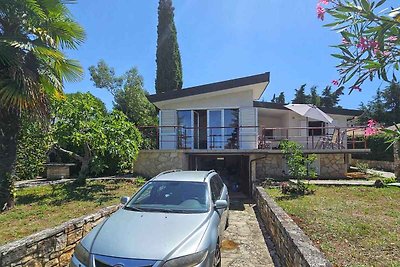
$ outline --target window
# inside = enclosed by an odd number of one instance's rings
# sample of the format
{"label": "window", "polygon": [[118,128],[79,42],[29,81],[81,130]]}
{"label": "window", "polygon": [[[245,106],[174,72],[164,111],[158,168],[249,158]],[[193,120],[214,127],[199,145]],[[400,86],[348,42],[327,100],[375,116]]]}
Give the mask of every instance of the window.
{"label": "window", "polygon": [[208,147],[211,149],[237,149],[239,146],[238,138],[239,139],[239,109],[227,109],[221,110],[208,110]]}
{"label": "window", "polygon": [[220,199],[223,187],[223,183],[220,177],[215,175],[211,178],[210,182],[212,197],[213,202],[214,202],[219,199]]}
{"label": "window", "polygon": [[194,182],[172,181],[150,181],[138,192],[126,206],[127,209],[134,209],[146,212],[156,212],[191,213],[202,213],[208,211],[209,203],[209,194],[207,188],[207,184],[204,182]]}
{"label": "window", "polygon": [[238,129],[239,123],[239,110],[237,109],[225,109],[224,112],[224,139],[225,149],[237,149],[238,147],[238,137],[239,127]]}
{"label": "window", "polygon": [[273,129],[264,129],[262,130],[264,138],[265,139],[273,139]]}
{"label": "window", "polygon": [[178,147],[181,148],[192,148],[193,135],[192,122],[192,111],[188,110],[179,110],[177,113],[178,123],[179,127],[178,132]]}
{"label": "window", "polygon": [[311,136],[321,136],[325,135],[325,133],[324,122],[320,121],[309,121],[308,123],[308,127],[313,129],[309,129],[308,131],[308,135]]}

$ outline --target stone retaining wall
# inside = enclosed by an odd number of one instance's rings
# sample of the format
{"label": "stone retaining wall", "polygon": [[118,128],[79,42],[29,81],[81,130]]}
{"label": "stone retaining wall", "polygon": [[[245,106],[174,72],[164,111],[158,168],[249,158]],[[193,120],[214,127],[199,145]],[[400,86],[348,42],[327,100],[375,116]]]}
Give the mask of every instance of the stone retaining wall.
{"label": "stone retaining wall", "polygon": [[176,150],[141,150],[138,155],[137,159],[134,166],[134,172],[139,175],[146,177],[152,177],[158,174],[163,171],[174,169],[188,170],[188,162],[187,155],[185,155],[184,151]]}
{"label": "stone retaining wall", "polygon": [[265,191],[263,187],[257,187],[254,196],[257,206],[267,230],[273,241],[277,252],[284,266],[311,267],[331,267],[333,266],[325,257],[323,253],[313,246],[312,242],[285,212],[276,203]]}
{"label": "stone retaining wall", "polygon": [[266,179],[265,178],[267,177],[282,178],[285,176],[283,162],[284,164],[283,156],[282,154],[274,155],[270,154],[261,159],[256,161],[256,179],[261,181]]}
{"label": "stone retaining wall", "polygon": [[17,267],[26,266],[38,267],[43,266],[47,267],[60,266],[68,266],[75,246],[81,239],[85,235],[95,226],[108,216],[117,210],[120,206],[116,205],[102,209],[93,214],[74,219],[54,228],[45,230],[27,237],[5,245],[0,247],[0,267],[13,266]]}
{"label": "stone retaining wall", "polygon": [[355,166],[358,163],[368,164],[369,168],[387,171],[393,172],[394,170],[394,162],[388,161],[381,161],[367,160],[351,158],[351,164]]}
{"label": "stone retaining wall", "polygon": [[319,155],[320,165],[320,173],[319,177],[324,178],[342,178],[346,177],[347,169],[347,165],[345,161],[345,157],[344,154],[321,154]]}
{"label": "stone retaining wall", "polygon": [[[284,161],[282,154],[270,154],[263,157],[256,161],[256,179],[260,181],[264,180],[268,177],[272,177],[275,179],[283,178],[287,177],[287,168]],[[346,176],[347,166],[344,154],[318,154],[319,162],[319,170],[320,168],[319,177],[322,178],[341,178]]]}

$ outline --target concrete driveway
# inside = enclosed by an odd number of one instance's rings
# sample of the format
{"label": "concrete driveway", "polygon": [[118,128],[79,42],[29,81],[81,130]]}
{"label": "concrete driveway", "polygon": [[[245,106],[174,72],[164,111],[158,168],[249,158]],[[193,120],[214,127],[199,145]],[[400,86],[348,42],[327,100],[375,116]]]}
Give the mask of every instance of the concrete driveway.
{"label": "concrete driveway", "polygon": [[229,223],[229,227],[224,234],[224,239],[222,243],[222,266],[225,267],[230,266],[235,267],[244,266],[249,267],[262,266],[267,267],[278,266],[278,264],[274,264],[273,257],[277,262],[277,260],[272,247],[266,245],[270,242],[263,228],[263,225],[259,223],[256,214],[257,211],[256,206],[252,201],[246,200],[231,200]]}

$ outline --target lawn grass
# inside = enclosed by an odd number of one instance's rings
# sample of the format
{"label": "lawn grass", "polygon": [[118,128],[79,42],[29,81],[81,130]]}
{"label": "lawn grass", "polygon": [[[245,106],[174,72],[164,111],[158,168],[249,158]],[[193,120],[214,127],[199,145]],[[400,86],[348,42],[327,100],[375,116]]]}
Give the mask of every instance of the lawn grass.
{"label": "lawn grass", "polygon": [[313,241],[315,245],[321,249],[332,263],[336,266],[400,266],[400,188],[346,187],[315,187],[316,191],[314,195],[295,198],[282,195],[278,189],[267,189],[267,191],[277,202],[293,219]]}
{"label": "lawn grass", "polygon": [[41,186],[21,189],[16,191],[16,205],[14,209],[0,214],[0,245],[19,239],[44,229],[54,227],[74,218],[89,214],[104,207],[119,203],[120,197],[125,195],[130,196],[138,189],[132,181],[88,181],[86,186],[82,187],[76,187],[72,183],[49,186]]}

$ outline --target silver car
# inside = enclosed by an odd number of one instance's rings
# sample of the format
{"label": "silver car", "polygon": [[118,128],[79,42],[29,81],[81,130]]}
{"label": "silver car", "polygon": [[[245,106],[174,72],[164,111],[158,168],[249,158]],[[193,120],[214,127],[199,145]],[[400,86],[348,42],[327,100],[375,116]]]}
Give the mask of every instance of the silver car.
{"label": "silver car", "polygon": [[175,170],[162,173],[149,181],[130,199],[126,197],[122,198],[123,207],[88,233],[76,247],[69,266],[75,267],[148,267],[152,266],[163,267],[212,267],[221,265],[221,253],[220,248],[223,232],[228,225],[229,201],[228,191],[218,174],[214,171],[186,171]]}

